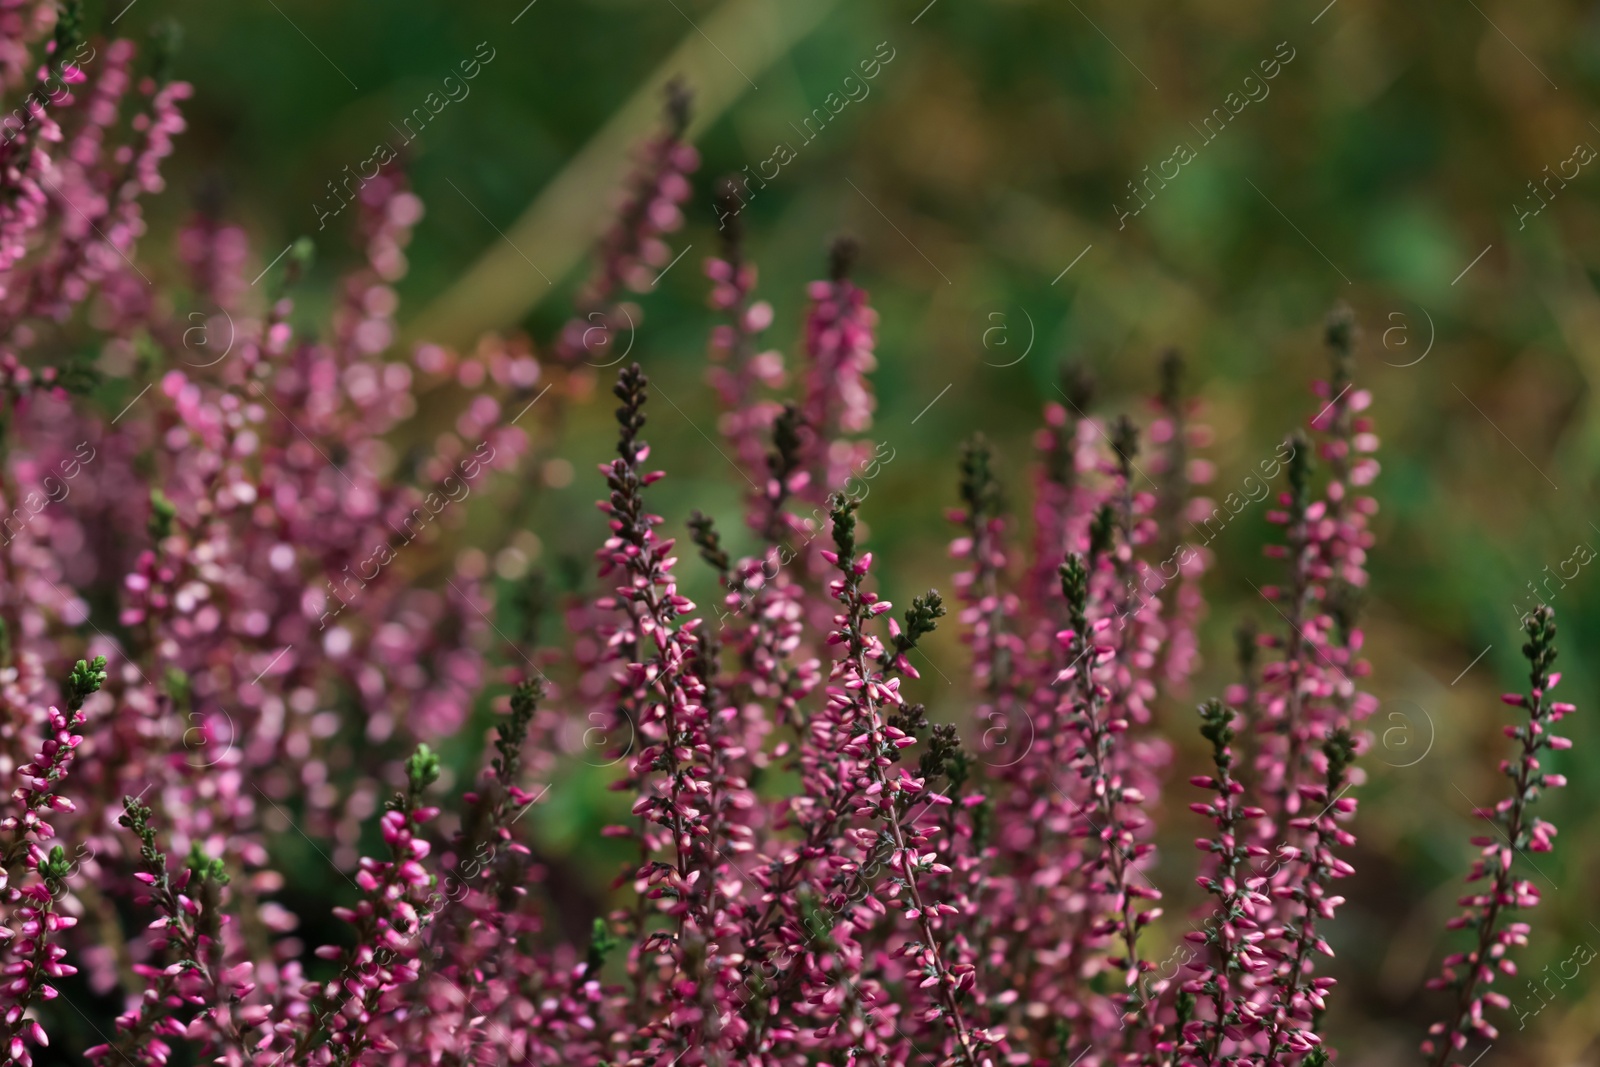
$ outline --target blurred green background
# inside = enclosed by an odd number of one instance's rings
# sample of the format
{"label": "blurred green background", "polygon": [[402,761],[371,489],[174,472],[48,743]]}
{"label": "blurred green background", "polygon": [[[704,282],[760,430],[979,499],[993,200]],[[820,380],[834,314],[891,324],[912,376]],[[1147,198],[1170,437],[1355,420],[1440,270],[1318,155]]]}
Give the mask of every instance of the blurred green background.
{"label": "blurred green background", "polygon": [[[847,231],[865,245],[857,275],[881,313],[875,437],[896,449],[864,507],[891,599],[947,582],[958,443],[977,430],[997,441],[1016,514],[1024,519],[1031,431],[1065,359],[1093,368],[1101,413],[1142,409],[1162,346],[1182,348],[1211,426],[1221,494],[1318,407],[1306,385],[1324,372],[1321,320],[1334,301],[1349,301],[1365,331],[1357,366],[1384,440],[1367,630],[1379,710],[1362,798],[1357,869],[1336,927],[1334,1030],[1350,1063],[1408,1062],[1437,1002],[1416,992],[1444,949],[1442,930],[1470,856],[1471,807],[1502,795],[1499,691],[1523,684],[1515,603],[1582,544],[1600,546],[1593,503],[1600,424],[1589,418],[1591,381],[1600,371],[1600,167],[1540,186],[1583,143],[1600,146],[1600,5],[1563,0],[1134,2],[727,0],[494,0],[488,3],[110,0],[102,16],[129,33],[175,17],[186,38],[175,69],[198,89],[142,254],[170,257],[169,233],[205,188],[222,190],[225,213],[251,229],[262,266],[296,235],[316,232],[315,200],[339,177],[485,43],[495,56],[406,150],[416,190],[427,204],[401,291],[413,330],[468,344],[483,329],[550,338],[583,271],[577,239],[597,231],[624,172],[618,148],[652,128],[660,81],[681,73],[704,105],[695,133],[705,158],[674,251],[693,247],[649,294],[634,353],[676,405],[655,404],[650,435],[669,477],[655,499],[674,530],[698,506],[737,532],[738,480],[714,446],[716,412],[701,370],[708,326],[702,260],[718,247],[710,179],[762,163],[785,141],[797,154],[745,210],[750,249],[778,318],[769,339],[793,352],[808,280],[822,275],[827,238]],[[1562,761],[1573,785],[1541,807],[1562,833],[1532,878],[1544,893],[1523,975],[1600,942],[1597,677],[1588,655],[1600,633],[1600,567],[1586,567],[1554,595],[1577,745]],[[531,550],[560,587],[589,583],[609,404],[574,412],[558,457],[545,456]],[[1273,617],[1249,585],[1275,580],[1263,508],[1252,508],[1216,540],[1197,700],[1231,679],[1231,628],[1245,616]],[[1600,1063],[1600,980],[1586,969],[1521,1031],[1510,1013],[1493,1059],[1543,1064]],[[599,895],[616,869],[594,833],[620,806],[597,769],[564,766],[536,832]],[[1183,915],[1197,826],[1179,783],[1168,798],[1170,841],[1156,876]],[[939,717],[962,715],[961,650],[950,625],[932,646],[920,694]],[[806,144],[793,129],[881,47],[894,54],[858,99]],[[478,500],[463,541],[493,553],[507,543],[506,503],[526,487],[506,486]],[[311,304],[355,258],[346,216],[321,234]],[[1197,153],[1135,218],[1128,183],[1163,165],[1181,140]],[[1294,55],[1209,143],[1193,127],[1261,86],[1261,62]],[[1524,1012],[1540,1005],[1521,978],[1502,988]],[[710,591],[703,569],[685,560],[691,593]]]}

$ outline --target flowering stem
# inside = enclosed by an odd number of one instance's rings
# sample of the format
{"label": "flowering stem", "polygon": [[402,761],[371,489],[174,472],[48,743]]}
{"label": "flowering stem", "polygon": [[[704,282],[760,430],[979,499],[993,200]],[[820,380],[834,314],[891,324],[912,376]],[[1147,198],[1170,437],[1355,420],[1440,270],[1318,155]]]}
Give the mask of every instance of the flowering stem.
{"label": "flowering stem", "polygon": [[1265,848],[1240,844],[1240,825],[1263,814],[1260,808],[1241,807],[1239,800],[1245,788],[1231,775],[1236,759],[1231,747],[1236,735],[1232,727],[1234,712],[1215,699],[1200,708],[1202,736],[1212,743],[1215,774],[1193,778],[1191,784],[1216,791],[1216,798],[1211,804],[1193,803],[1191,809],[1216,821],[1217,837],[1197,839],[1195,847],[1217,855],[1216,874],[1200,877],[1199,884],[1218,898],[1220,906],[1205,931],[1195,931],[1188,939],[1211,945],[1214,958],[1211,972],[1203,976],[1196,991],[1210,994],[1213,1010],[1210,1038],[1203,1046],[1206,1065],[1218,1062],[1225,1030],[1239,1017],[1241,998],[1231,988],[1236,975],[1262,967],[1258,945],[1262,936],[1248,915],[1248,906],[1263,899],[1256,887],[1257,879],[1242,879],[1239,874],[1251,855],[1264,854]]}
{"label": "flowering stem", "polygon": [[1517,761],[1504,761],[1501,768],[1513,782],[1511,794],[1492,809],[1478,809],[1477,816],[1501,825],[1503,838],[1475,837],[1483,855],[1474,864],[1468,881],[1491,880],[1491,891],[1463,897],[1460,902],[1468,910],[1449,924],[1451,928],[1476,927],[1477,937],[1472,953],[1446,958],[1442,977],[1429,982],[1430,988],[1454,989],[1454,1007],[1447,1021],[1434,1024],[1423,1047],[1434,1067],[1444,1067],[1452,1052],[1465,1046],[1469,1033],[1492,1041],[1498,1034],[1483,1018],[1484,1001],[1503,1007],[1508,1003],[1501,994],[1479,994],[1479,988],[1494,982],[1495,964],[1507,973],[1514,973],[1504,954],[1511,945],[1526,943],[1526,924],[1514,923],[1503,932],[1497,928],[1503,910],[1536,905],[1539,892],[1529,883],[1512,878],[1514,854],[1529,849],[1547,852],[1555,829],[1537,818],[1529,823],[1528,808],[1542,788],[1558,788],[1567,784],[1564,775],[1541,773],[1538,754],[1541,749],[1566,749],[1571,741],[1548,732],[1549,728],[1574,708],[1569,704],[1546,702],[1546,695],[1561,678],[1549,670],[1557,656],[1553,610],[1543,605],[1523,620],[1528,640],[1523,649],[1530,666],[1530,693],[1505,695],[1503,702],[1527,710],[1527,725],[1505,728],[1507,735],[1521,743]]}
{"label": "flowering stem", "polygon": [[[161,1063],[166,1059],[165,1051],[150,1047],[159,1034],[170,1032],[171,1024],[165,1023],[183,1003],[200,1003],[204,1013],[237,1050],[243,1051],[243,1039],[223,1007],[225,998],[218,973],[207,963],[220,931],[217,912],[220,887],[229,881],[221,861],[204,857],[197,845],[190,866],[174,881],[168,872],[166,856],[156,844],[156,830],[151,824],[152,809],[127,796],[119,824],[133,831],[140,841],[140,871],[135,877],[149,887],[149,899],[160,915],[155,927],[161,931],[156,948],[167,947],[170,964],[158,972],[136,1013],[132,1013],[125,1033],[114,1046],[105,1046],[104,1053],[114,1048],[124,1058],[131,1056],[140,1062]],[[202,995],[182,988],[188,972],[197,974],[204,986]],[[198,881],[197,890],[192,897],[184,891]]]}
{"label": "flowering stem", "polygon": [[[42,1026],[25,1016],[35,997],[54,999],[58,993],[46,980],[74,974],[77,968],[60,962],[67,950],[50,942],[49,933],[75,926],[77,918],[58,914],[54,904],[64,894],[72,866],[59,844],[45,854],[37,842],[54,837],[54,830],[38,816],[47,809],[69,813],[75,810],[72,801],[56,792],[56,787],[66,775],[82,736],[75,732],[85,721],[81,710],[88,697],[99,690],[106,680],[104,656],[91,661],[77,660],[64,689],[67,715],[52,706],[47,712],[51,731],[30,763],[17,768],[17,773],[36,783],[19,787],[12,795],[23,804],[23,817],[10,816],[0,822],[0,829],[16,831],[17,835],[4,854],[2,887],[15,903],[22,936],[8,946],[17,958],[5,968],[14,978],[0,989],[9,1004],[4,1013],[0,1041],[5,1067],[32,1063],[21,1036],[26,1031],[36,1045],[48,1044]],[[41,879],[23,889],[10,883],[14,863],[20,871],[32,867]]]}
{"label": "flowering stem", "polygon": [[[370,1044],[369,1027],[385,993],[416,978],[415,963],[399,958],[429,916],[419,911],[409,898],[412,892],[427,887],[433,880],[418,861],[429,853],[426,842],[415,836],[415,827],[437,812],[421,805],[423,792],[439,777],[439,759],[425,744],[406,762],[407,788],[392,799],[382,819],[383,835],[391,853],[388,863],[364,859],[356,882],[368,895],[354,913],[340,909],[341,916],[355,921],[357,945],[342,953],[344,961],[337,979],[323,987],[313,1013],[314,1021],[295,1045],[292,1061],[298,1063],[323,1044],[332,1042],[335,1064],[357,1064]],[[336,1028],[347,1014],[339,995],[359,992],[360,1006],[353,1021]]]}
{"label": "flowering stem", "polygon": [[870,565],[870,555],[857,560],[855,550],[855,501],[837,495],[830,503],[836,553],[828,553],[841,575],[832,593],[846,609],[838,619],[841,629],[835,636],[844,640],[851,679],[846,683],[866,713],[867,734],[864,764],[876,792],[883,798],[874,803],[887,825],[896,851],[890,864],[900,870],[913,907],[913,917],[925,940],[906,949],[921,956],[943,1004],[943,1012],[956,1037],[966,1067],[978,1067],[973,1039],[966,1026],[957,996],[961,985],[945,963],[929,908],[923,898],[916,875],[918,869],[933,869],[931,856],[923,861],[909,844],[896,802],[904,789],[904,778],[888,779],[884,769],[893,762],[886,753],[892,745],[879,714],[877,691],[881,684],[873,675],[870,643],[864,631],[865,620],[878,613],[875,597],[862,591],[861,583]]}
{"label": "flowering stem", "polygon": [[5,998],[11,1002],[0,1023],[0,1046],[4,1067],[29,1067],[31,1061],[21,1034],[28,1033],[36,1045],[48,1044],[43,1028],[25,1014],[36,998],[53,999],[59,994],[47,979],[75,974],[77,969],[60,962],[67,950],[50,942],[48,934],[73,927],[78,919],[57,913],[54,902],[65,893],[70,864],[60,846],[55,846],[47,857],[40,860],[37,867],[41,880],[18,894],[21,903],[17,910],[22,936],[10,946],[18,959],[7,968],[15,977],[4,986]]}
{"label": "flowering stem", "polygon": [[1303,760],[1303,680],[1306,672],[1307,644],[1303,631],[1309,593],[1310,541],[1307,516],[1309,501],[1311,468],[1310,445],[1303,435],[1297,434],[1292,440],[1294,450],[1289,466],[1290,493],[1286,538],[1289,561],[1291,595],[1286,616],[1287,633],[1282,668],[1286,676],[1286,710],[1279,726],[1285,737],[1286,752],[1276,792],[1276,819],[1286,820],[1290,813]]}
{"label": "flowering stem", "polygon": [[41,836],[37,832],[44,825],[39,818],[47,809],[66,812],[74,811],[73,803],[56,792],[56,787],[66,776],[77,746],[83,738],[74,732],[84,724],[83,706],[88,697],[99,690],[106,680],[106,659],[101,655],[90,662],[79,659],[68,679],[65,689],[66,715],[52,707],[48,712],[52,735],[45,740],[34,760],[17,769],[19,774],[33,779],[36,785],[22,787],[17,798],[23,802],[23,815],[0,820],[0,830],[16,830],[16,836],[0,854],[0,869],[4,876],[1,887],[18,874],[28,858],[35,836]]}
{"label": "flowering stem", "polygon": [[[1333,909],[1343,898],[1326,896],[1324,886],[1332,879],[1353,874],[1350,864],[1331,855],[1333,844],[1353,844],[1355,839],[1337,826],[1337,817],[1353,814],[1357,802],[1341,797],[1355,753],[1354,741],[1348,729],[1339,728],[1323,747],[1327,763],[1325,788],[1302,787],[1302,795],[1312,802],[1325,804],[1316,817],[1294,820],[1293,825],[1309,834],[1305,851],[1309,856],[1300,885],[1278,892],[1298,903],[1301,915],[1298,929],[1285,923],[1285,932],[1293,936],[1293,954],[1289,966],[1278,973],[1277,1009],[1267,1032],[1270,1062],[1278,1062],[1281,1055],[1290,1050],[1308,1052],[1307,1045],[1319,1042],[1310,1023],[1323,1006],[1323,990],[1332,979],[1312,980],[1309,971],[1310,953],[1315,950],[1331,956],[1331,951],[1316,931],[1316,918],[1332,918]],[[1290,1040],[1295,1031],[1289,1024],[1308,1002],[1313,1008],[1296,1040]]]}

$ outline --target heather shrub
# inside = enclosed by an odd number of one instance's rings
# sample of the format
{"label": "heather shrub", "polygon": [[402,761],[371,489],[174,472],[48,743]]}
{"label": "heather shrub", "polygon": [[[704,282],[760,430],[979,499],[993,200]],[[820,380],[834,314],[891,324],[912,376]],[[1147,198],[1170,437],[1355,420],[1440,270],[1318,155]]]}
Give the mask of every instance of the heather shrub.
{"label": "heather shrub", "polygon": [[[765,342],[773,322],[735,210],[721,211],[724,246],[709,262],[709,373],[745,526],[652,511],[651,384],[642,365],[605,366],[638,291],[665,265],[698,160],[686,137],[690,96],[673,87],[660,133],[643,147],[570,320],[552,339],[487,338],[470,353],[398,341],[396,283],[423,207],[394,163],[360,185],[355,226],[366,262],[340,282],[325,323],[305,327],[294,306],[312,251],[298,242],[272,263],[216,211],[198,211],[177,236],[182,277],[147,277],[133,257],[188,90],[127,41],[85,42],[68,7],[0,0],[0,26],[16,43],[0,73],[25,106],[0,122],[0,364],[5,392],[0,769],[15,781],[0,820],[4,1057],[18,1065],[78,1051],[100,1062],[536,1064],[1322,1064],[1334,1057],[1328,965],[1375,711],[1360,622],[1379,445],[1355,371],[1355,319],[1336,308],[1304,419],[1238,491],[1208,497],[1207,416],[1177,354],[1166,355],[1146,414],[1102,416],[1081,371],[1066,375],[1025,460],[969,440],[952,475],[950,596],[920,591],[898,613],[875,578],[866,487],[891,457],[871,441],[877,317],[843,240],[812,285],[792,360]],[[1453,927],[1467,932],[1433,984],[1441,1013],[1422,1050],[1440,1066],[1478,1040],[1490,1042],[1528,925],[1507,914],[1538,902],[1518,855],[1550,849],[1555,829],[1532,814],[1569,704],[1552,701],[1555,624],[1546,606],[1524,620],[1529,691],[1510,695],[1508,797],[1478,814],[1491,825]],[[607,525],[591,585],[564,598],[565,634],[539,634],[536,613],[499,603],[479,553],[444,553],[438,535],[486,477],[522,478],[536,437],[614,376],[616,450],[590,478]],[[532,843],[556,770],[575,760],[601,766],[630,816],[606,829],[632,856],[575,931],[566,887]],[[1193,694],[1209,535],[1257,501],[1280,533],[1253,574],[1266,622],[1239,640],[1237,681],[1221,694]],[[935,628],[948,626],[966,643],[964,713],[945,722],[911,699]],[[1167,912],[1157,863],[1157,819],[1194,834],[1197,905]],[[296,862],[330,863],[349,884],[343,904],[296,893]],[[396,457],[392,435],[414,421],[437,427],[432,455]],[[679,590],[684,567],[706,567],[716,599],[697,605]],[[113,998],[121,1012],[103,1032],[74,1000]],[[217,310],[197,336],[176,295],[196,294]],[[452,781],[444,748],[472,753],[471,779]],[[82,332],[97,339],[92,358],[61,358]],[[499,718],[481,738],[470,726],[486,704]]]}

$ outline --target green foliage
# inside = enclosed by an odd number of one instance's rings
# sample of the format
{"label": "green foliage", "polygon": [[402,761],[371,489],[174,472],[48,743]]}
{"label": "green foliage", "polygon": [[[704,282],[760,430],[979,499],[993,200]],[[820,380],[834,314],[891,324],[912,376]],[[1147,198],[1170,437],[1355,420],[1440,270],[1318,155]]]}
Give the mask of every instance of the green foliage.
{"label": "green foliage", "polygon": [[720,575],[726,577],[731,565],[731,561],[711,518],[697,510],[692,512],[688,522],[694,543],[699,547],[702,559]]}
{"label": "green foliage", "polygon": [[1233,754],[1228,750],[1236,736],[1232,724],[1234,713],[1219,700],[1211,700],[1199,708],[1202,721],[1200,733],[1213,747],[1213,763],[1225,771],[1233,765]]}
{"label": "green foliage", "polygon": [[225,863],[220,859],[208,856],[199,842],[194,842],[191,846],[186,865],[195,881],[215,883],[219,885],[227,885],[230,880]]}
{"label": "green foliage", "polygon": [[84,38],[82,0],[61,0],[57,7],[57,15],[54,36],[54,49],[53,56],[65,58],[77,51]]}
{"label": "green foliage", "polygon": [[1002,509],[1002,494],[1001,487],[991,468],[993,453],[990,444],[982,434],[977,434],[963,446],[960,468],[960,495],[971,521],[975,525],[997,516]]}
{"label": "green foliage", "polygon": [[406,770],[410,792],[414,796],[418,796],[439,779],[440,771],[440,761],[438,755],[432,751],[428,745],[424,743],[419,745],[415,752],[407,761]]}
{"label": "green foliage", "polygon": [[152,541],[159,543],[171,535],[177,514],[176,506],[165,495],[160,489],[151,489],[151,512],[148,524],[148,530]]}
{"label": "green foliage", "polygon": [[597,917],[593,921],[587,958],[589,974],[594,974],[601,969],[607,956],[622,944],[622,939],[613,934],[606,920]]}
{"label": "green foliage", "polygon": [[67,858],[63,846],[55,845],[50,850],[46,858],[40,861],[38,869],[40,875],[52,889],[57,889],[70,874],[71,864]]}
{"label": "green foliage", "polygon": [[935,589],[926,593],[913,598],[912,604],[904,614],[904,624],[901,633],[893,637],[891,645],[885,651],[888,659],[903,654],[917,647],[919,641],[936,629],[938,619],[946,615],[941,596]]}
{"label": "green foliage", "polygon": [[97,656],[91,661],[78,660],[68,678],[64,694],[69,711],[76,712],[80,710],[89,696],[99,691],[107,679],[105,656]]}

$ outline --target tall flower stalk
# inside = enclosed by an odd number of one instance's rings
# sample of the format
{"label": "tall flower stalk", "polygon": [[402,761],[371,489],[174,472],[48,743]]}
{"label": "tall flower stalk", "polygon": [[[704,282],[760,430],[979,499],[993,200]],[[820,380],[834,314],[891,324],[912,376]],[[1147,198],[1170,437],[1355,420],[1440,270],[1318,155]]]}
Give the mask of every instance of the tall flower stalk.
{"label": "tall flower stalk", "polygon": [[1202,888],[1218,899],[1218,907],[1206,929],[1189,932],[1187,940],[1207,947],[1211,956],[1185,988],[1184,997],[1202,996],[1211,1004],[1211,1019],[1189,1022],[1189,1005],[1181,1012],[1189,1055],[1206,1064],[1217,1063],[1230,1030],[1237,1032],[1251,1008],[1248,998],[1249,985],[1240,985],[1243,977],[1264,974],[1270,967],[1261,947],[1265,937],[1252,915],[1269,901],[1261,889],[1265,879],[1252,870],[1253,862],[1269,853],[1263,846],[1249,844],[1249,825],[1266,814],[1263,809],[1241,803],[1246,788],[1233,776],[1237,760],[1233,750],[1235,713],[1217,700],[1200,707],[1202,736],[1211,744],[1214,772],[1191,779],[1191,784],[1216,793],[1212,802],[1190,804],[1192,810],[1215,821],[1216,836],[1196,839],[1196,847],[1212,856],[1212,870],[1196,879]]}
{"label": "tall flower stalk", "polygon": [[0,1047],[8,1062],[27,1067],[33,1062],[27,1045],[48,1045],[46,1030],[29,1013],[36,1003],[57,999],[59,992],[52,982],[77,973],[77,967],[63,962],[68,950],[51,937],[75,927],[79,919],[59,909],[75,867],[60,844],[44,847],[56,834],[53,826],[42,818],[52,813],[71,814],[77,805],[59,789],[75,761],[86,719],[83,709],[88,699],[102,688],[107,678],[103,656],[91,661],[78,660],[64,686],[65,713],[52,706],[46,713],[47,732],[31,762],[15,768],[23,783],[10,795],[20,811],[0,819],[0,831],[11,835],[0,862],[0,886],[11,909],[3,933],[4,984],[0,986]]}
{"label": "tall flower stalk", "polygon": [[855,804],[858,812],[883,822],[892,846],[888,865],[906,898],[905,920],[915,923],[921,939],[907,943],[901,951],[920,978],[919,987],[933,990],[937,1002],[920,1013],[922,1021],[942,1020],[953,1034],[958,1061],[969,1067],[978,1067],[977,1038],[964,1019],[960,997],[971,986],[974,975],[970,965],[948,965],[941,932],[944,918],[957,912],[955,907],[926,898],[918,879],[952,870],[938,861],[937,853],[919,848],[922,840],[902,823],[901,797],[920,793],[925,785],[903,769],[891,775],[891,750],[915,744],[915,739],[886,721],[884,709],[900,706],[899,679],[887,677],[877,664],[891,661],[880,640],[865,629],[868,620],[891,609],[892,605],[862,587],[871,565],[871,553],[857,556],[855,504],[837,498],[831,512],[834,550],[823,553],[840,575],[831,584],[831,593],[842,607],[828,642],[842,647],[828,691],[830,703],[848,709],[850,735],[843,748],[868,782]]}
{"label": "tall flower stalk", "polygon": [[1550,670],[1557,656],[1554,612],[1543,605],[1525,619],[1523,653],[1529,668],[1528,693],[1506,693],[1501,701],[1526,713],[1525,721],[1505,726],[1504,733],[1518,745],[1515,757],[1501,762],[1500,771],[1511,780],[1510,794],[1490,808],[1478,808],[1473,814],[1495,827],[1495,834],[1475,836],[1471,842],[1482,850],[1466,879],[1482,886],[1457,900],[1464,910],[1447,924],[1449,929],[1471,931],[1470,948],[1445,957],[1441,975],[1429,981],[1428,987],[1450,993],[1450,1014],[1430,1027],[1422,1050],[1434,1067],[1442,1067],[1473,1038],[1496,1041],[1499,1030],[1485,1017],[1485,1007],[1509,1008],[1509,998],[1489,989],[1500,973],[1516,973],[1510,950],[1527,942],[1529,923],[1506,919],[1510,913],[1535,906],[1541,897],[1535,884],[1515,874],[1516,856],[1550,851],[1556,828],[1529,811],[1544,790],[1564,787],[1566,776],[1546,771],[1540,754],[1570,748],[1570,740],[1552,732],[1552,728],[1575,709],[1573,704],[1550,700],[1549,695],[1562,676]]}

